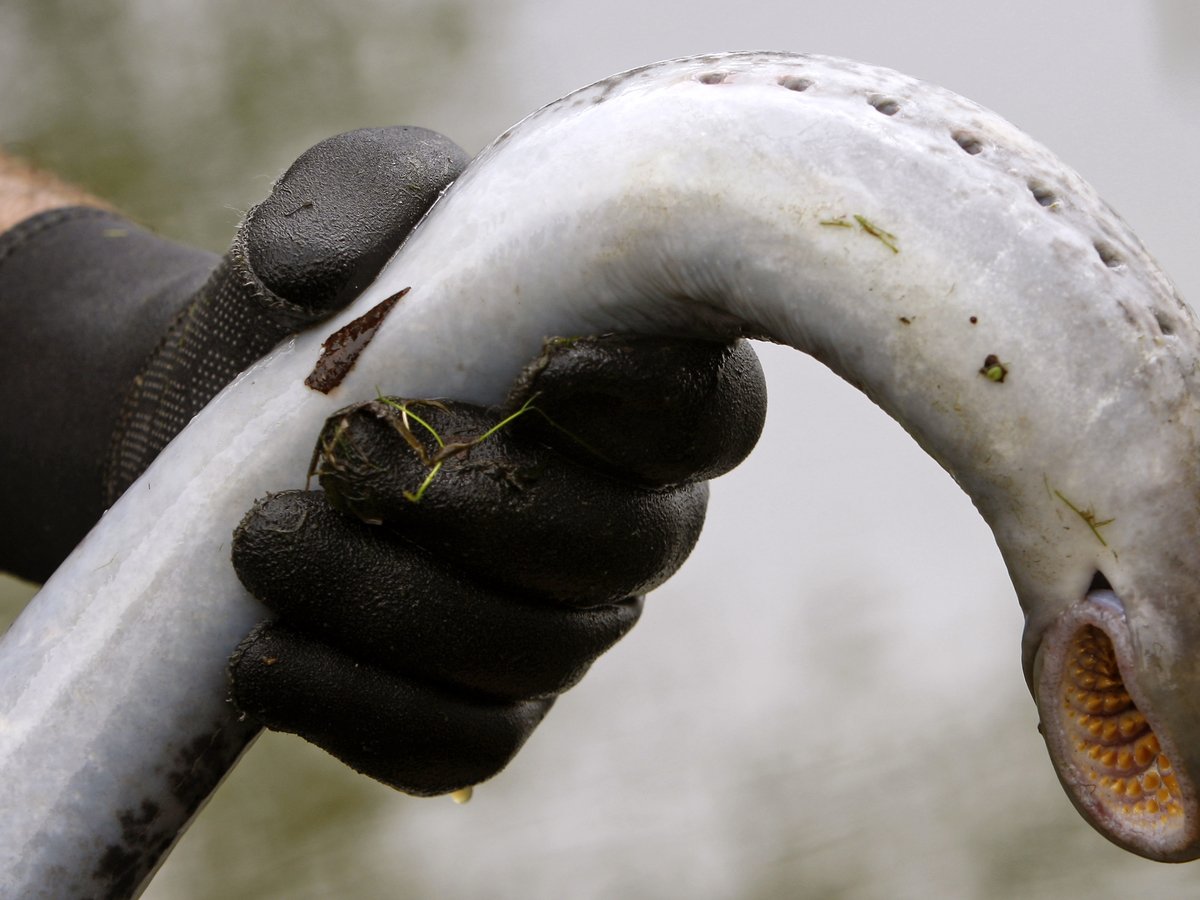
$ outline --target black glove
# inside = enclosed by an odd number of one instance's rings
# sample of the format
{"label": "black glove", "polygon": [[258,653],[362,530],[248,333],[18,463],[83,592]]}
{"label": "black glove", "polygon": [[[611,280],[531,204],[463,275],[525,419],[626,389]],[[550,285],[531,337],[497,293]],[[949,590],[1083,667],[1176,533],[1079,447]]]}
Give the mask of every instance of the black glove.
{"label": "black glove", "polygon": [[[504,765],[561,692],[637,620],[641,594],[678,568],[698,534],[707,492],[696,482],[733,466],[752,446],[761,426],[765,397],[760,370],[748,347],[610,340],[553,343],[527,376],[513,408],[526,411],[481,443],[449,453],[426,488],[432,436],[375,402],[336,418],[321,437],[322,482],[346,515],[331,509],[324,494],[299,492],[267,497],[252,509],[233,543],[239,576],[280,618],[253,631],[235,655],[230,672],[238,705],[269,726],[299,732],[370,775],[414,793],[436,793],[479,782]],[[224,260],[163,241],[110,213],[76,207],[36,216],[0,238],[0,359],[12,387],[0,400],[0,452],[11,485],[0,521],[0,566],[29,578],[44,578],[163,447],[226,382],[288,333],[337,310],[368,283],[438,193],[465,164],[465,155],[442,137],[416,129],[377,129],[332,138],[303,155],[244,224]],[[409,405],[417,416],[460,445],[490,428],[499,414],[451,404],[445,408]],[[339,462],[338,444],[365,441],[382,423],[385,438],[372,453],[397,474],[376,483]],[[421,443],[417,484],[404,479],[404,453]]]}
{"label": "black glove", "polygon": [[251,633],[230,665],[236,705],[271,728],[298,733],[365,774],[412,794],[436,794],[467,787],[494,775],[511,759],[560,693],[578,681],[593,660],[630,629],[643,608],[641,594],[663,582],[685,560],[701,530],[708,493],[703,480],[734,467],[750,451],[761,430],[766,403],[761,371],[749,344],[675,343],[652,339],[611,338],[549,343],[505,410],[488,410],[457,403],[380,399],[352,407],[329,419],[319,441],[316,469],[326,493],[291,492],[266,498],[244,520],[234,545],[234,563],[243,582],[281,617]]}

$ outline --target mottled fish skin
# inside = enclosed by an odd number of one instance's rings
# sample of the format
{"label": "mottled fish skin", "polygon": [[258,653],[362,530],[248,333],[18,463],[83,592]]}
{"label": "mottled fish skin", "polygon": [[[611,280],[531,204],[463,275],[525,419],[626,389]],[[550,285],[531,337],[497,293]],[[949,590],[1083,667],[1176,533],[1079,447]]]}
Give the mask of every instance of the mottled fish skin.
{"label": "mottled fish skin", "polygon": [[[1200,336],[1191,314],[1132,233],[1077,175],[1003,119],[951,93],[885,69],[825,57],[741,52],[661,63],[605,79],[535,113],[489,146],[439,202],[376,281],[337,319],[280,347],[219,395],[167,449],[59,570],[0,644],[0,808],[22,812],[0,818],[0,896],[120,893],[111,884],[95,890],[107,847],[144,855],[121,863],[147,873],[192,812],[172,795],[174,762],[210,745],[222,763],[188,768],[189,797],[204,794],[253,733],[225,702],[224,660],[261,610],[239,586],[228,560],[230,531],[256,496],[302,483],[314,435],[335,408],[378,392],[496,402],[545,337],[614,331],[770,338],[810,353],[869,394],[951,472],[992,527],[1027,615],[1024,666],[1035,691],[1061,659],[1061,641],[1043,639],[1091,616],[1111,631],[1126,681],[1181,771],[1187,824],[1166,837],[1123,831],[1080,799],[1054,743],[1051,755],[1078,805],[1108,837],[1149,857],[1180,860],[1198,855],[1193,773],[1200,764],[1200,622],[1194,593],[1200,581],[1197,370]],[[323,394],[304,386],[326,338],[403,288],[409,288],[340,384]],[[1100,572],[1118,600],[1078,612]],[[1055,702],[1040,696],[1045,722]]]}

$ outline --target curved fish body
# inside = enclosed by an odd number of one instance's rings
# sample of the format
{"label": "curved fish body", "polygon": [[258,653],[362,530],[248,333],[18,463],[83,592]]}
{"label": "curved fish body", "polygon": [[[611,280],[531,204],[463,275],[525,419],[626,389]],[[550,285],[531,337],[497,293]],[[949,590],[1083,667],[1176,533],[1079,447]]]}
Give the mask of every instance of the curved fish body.
{"label": "curved fish body", "polygon": [[[1195,773],[1200,770],[1200,453],[1200,332],[1186,306],[1128,229],[1076,174],[1004,120],[957,95],[887,70],[830,58],[770,53],[740,53],[666,62],[614,76],[544,107],[495,141],[446,193],[369,289],[325,329],[298,336],[240,377],[189,425],[55,575],[0,645],[0,806],[22,812],[0,819],[0,893],[34,897],[49,884],[137,884],[254,732],[225,702],[224,660],[260,609],[240,588],[228,562],[230,532],[255,496],[300,483],[321,421],[338,407],[378,392],[496,402],[546,336],[621,331],[722,338],[738,334],[768,338],[810,353],[867,393],[951,473],[992,527],[1027,615],[1024,661],[1054,763],[1075,805],[1109,838],[1152,859],[1181,860],[1200,855]],[[327,395],[305,386],[326,337],[406,288],[354,365]]]}

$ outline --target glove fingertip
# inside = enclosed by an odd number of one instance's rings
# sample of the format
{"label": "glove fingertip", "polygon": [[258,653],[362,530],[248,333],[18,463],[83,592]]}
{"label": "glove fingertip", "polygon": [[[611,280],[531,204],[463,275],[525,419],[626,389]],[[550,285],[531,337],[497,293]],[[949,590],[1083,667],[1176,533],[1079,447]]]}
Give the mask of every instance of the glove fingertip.
{"label": "glove fingertip", "polygon": [[310,741],[359,772],[407,793],[423,796],[443,794],[473,785],[494,776],[510,761],[553,704],[552,698],[509,702],[488,701],[413,681],[361,662],[342,651],[315,641],[277,621],[258,625],[237,648],[228,666],[232,702],[242,711],[272,730],[294,733]]}
{"label": "glove fingertip", "polygon": [[708,480],[731,470],[750,453],[762,432],[766,411],[766,385],[760,363],[749,342],[741,340],[729,344],[616,334],[565,340],[552,338],[520,379],[508,401],[513,408],[532,403],[538,415],[523,415],[515,425],[524,432],[585,464],[646,485],[663,486]]}
{"label": "glove fingertip", "polygon": [[269,292],[300,308],[309,310],[314,321],[340,309],[357,296],[371,281],[439,194],[464,169],[469,157],[460,147],[436,132],[414,127],[365,128],[330,137],[303,153],[277,183],[269,196],[249,213],[242,234],[249,268]]}
{"label": "glove fingertip", "polygon": [[296,545],[300,534],[308,527],[314,499],[310,492],[286,491],[266,495],[256,500],[233,532],[231,559],[239,578],[250,592],[261,599],[270,595],[272,585],[289,573],[292,563],[289,550]]}

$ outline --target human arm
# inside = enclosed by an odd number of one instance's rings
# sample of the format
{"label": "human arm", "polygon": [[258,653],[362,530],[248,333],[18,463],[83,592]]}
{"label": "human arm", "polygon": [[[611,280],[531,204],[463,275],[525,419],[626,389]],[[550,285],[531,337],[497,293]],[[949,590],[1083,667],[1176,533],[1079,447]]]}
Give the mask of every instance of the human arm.
{"label": "human arm", "polygon": [[264,201],[249,212],[225,258],[159,237],[72,187],[16,163],[3,183],[13,215],[37,208],[0,236],[0,365],[9,388],[0,399],[0,467],[10,478],[9,508],[18,514],[0,516],[0,568],[31,580],[43,581],[171,438],[228,381],[290,333],[329,315],[362,289],[449,180],[466,164],[466,154],[449,140],[426,130],[400,127],[361,130],[325,140],[301,156]]}

